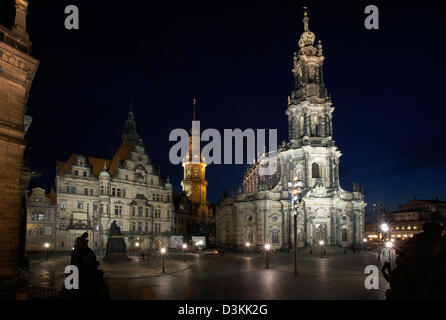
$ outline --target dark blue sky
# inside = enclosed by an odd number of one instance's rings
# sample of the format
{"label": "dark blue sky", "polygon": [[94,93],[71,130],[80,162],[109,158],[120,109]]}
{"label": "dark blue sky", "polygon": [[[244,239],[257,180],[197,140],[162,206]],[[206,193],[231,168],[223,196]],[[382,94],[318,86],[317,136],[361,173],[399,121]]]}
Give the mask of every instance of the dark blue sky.
{"label": "dark blue sky", "polygon": [[[29,10],[28,28],[33,45],[33,55],[41,61],[33,86],[27,112],[35,118],[27,135],[33,169],[45,175],[34,181],[32,185],[53,185],[56,158],[64,161],[73,153],[110,158],[118,148],[128,109],[128,101],[132,100],[139,133],[143,138],[150,157],[161,168],[162,176],[170,175],[176,192],[180,191],[182,168],[168,163],[169,133],[174,128],[189,128],[191,124],[193,95],[199,98],[197,114],[203,128],[275,128],[279,129],[279,141],[287,138],[286,102],[293,85],[292,58],[302,31],[302,2],[296,1],[131,1],[32,1]],[[341,159],[341,183],[345,189],[351,190],[351,181],[364,185],[369,209],[376,201],[391,210],[415,197],[446,199],[446,163],[444,81],[444,12],[435,1],[412,4],[396,1],[374,1],[380,10],[380,30],[364,29],[364,9],[368,2],[309,1],[310,28],[323,43],[325,57],[325,82],[332,96],[334,107],[334,138],[343,155]],[[207,169],[208,194],[211,201],[217,201],[225,189],[233,190],[241,181],[245,165],[213,165]],[[64,6],[75,3],[80,9],[80,30],[64,30]],[[0,4],[1,23],[11,27],[13,16],[13,0]]]}

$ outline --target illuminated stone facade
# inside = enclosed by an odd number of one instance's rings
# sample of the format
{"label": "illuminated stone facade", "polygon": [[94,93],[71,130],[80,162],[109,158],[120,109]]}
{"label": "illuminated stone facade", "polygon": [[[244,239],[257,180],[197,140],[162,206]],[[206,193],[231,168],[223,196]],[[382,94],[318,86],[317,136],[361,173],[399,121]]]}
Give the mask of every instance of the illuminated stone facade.
{"label": "illuminated stone facade", "polygon": [[112,159],[102,159],[80,155],[72,155],[67,162],[58,162],[56,181],[57,207],[57,233],[55,246],[56,250],[71,250],[76,238],[84,232],[89,232],[90,246],[96,249],[105,248],[107,241],[107,233],[112,222],[116,221],[124,236],[128,249],[134,249],[137,241],[140,245],[138,249],[142,250],[159,247],[163,245],[169,245],[173,217],[172,186],[169,181],[165,181],[161,178],[159,169],[154,166],[146,152],[143,142],[137,135],[133,113],[129,112],[122,137],[123,143]]}
{"label": "illuminated stone facade", "polygon": [[0,25],[0,216],[1,220],[0,227],[0,281],[14,280],[18,274],[18,270],[22,252],[21,246],[23,234],[22,230],[21,205],[22,194],[21,192],[23,157],[25,146],[25,111],[30,89],[39,63],[36,59],[30,56],[31,50],[31,44],[26,29],[26,18],[28,2],[24,0],[16,0],[16,12],[15,23],[11,30]]}
{"label": "illuminated stone facade", "polygon": [[[340,185],[339,168],[339,160],[341,153],[333,141],[332,116],[334,108],[323,80],[323,63],[324,59],[321,42],[314,46],[315,36],[308,28],[308,15],[304,16],[304,31],[299,42],[300,51],[294,54],[292,71],[295,79],[295,87],[288,99],[286,114],[288,118],[289,141],[284,143],[276,154],[264,154],[260,160],[246,171],[243,184],[236,196],[232,198],[223,197],[217,206],[216,218],[217,224],[217,244],[239,248],[248,242],[259,245],[265,242],[272,242],[273,247],[286,249],[292,247],[294,226],[287,183],[297,176],[304,184],[303,197],[299,209],[297,226],[299,246],[316,246],[322,239],[326,245],[353,246],[361,245],[364,234],[364,189],[355,183],[352,192],[345,191]],[[258,173],[262,164],[273,156],[277,161],[277,171],[272,175],[266,176]]]}

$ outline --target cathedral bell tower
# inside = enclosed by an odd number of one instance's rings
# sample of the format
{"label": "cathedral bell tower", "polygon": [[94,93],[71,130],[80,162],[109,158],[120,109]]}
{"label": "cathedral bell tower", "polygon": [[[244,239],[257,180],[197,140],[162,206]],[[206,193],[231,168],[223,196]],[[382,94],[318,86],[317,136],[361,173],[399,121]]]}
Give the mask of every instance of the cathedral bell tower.
{"label": "cathedral bell tower", "polygon": [[323,75],[323,65],[324,59],[321,41],[314,47],[315,38],[315,34],[309,30],[309,19],[307,10],[304,7],[304,19],[303,17],[304,31],[300,37],[299,44],[300,50],[294,54],[292,71],[295,79],[295,87],[288,99],[288,106],[286,114],[288,116],[290,147],[294,148],[307,145],[322,146],[328,146],[332,145],[332,113],[334,109],[332,106],[331,99],[325,86]]}
{"label": "cathedral bell tower", "polygon": [[[183,190],[191,201],[198,209],[199,216],[208,216],[208,210],[206,197],[207,183],[205,179],[205,171],[206,165],[204,157],[201,156],[200,149],[200,142],[199,129],[193,126],[189,140],[189,152],[184,159],[182,164],[184,169],[184,178],[181,183]],[[194,109],[193,116],[193,121],[195,121],[195,109],[197,100],[193,98]]]}

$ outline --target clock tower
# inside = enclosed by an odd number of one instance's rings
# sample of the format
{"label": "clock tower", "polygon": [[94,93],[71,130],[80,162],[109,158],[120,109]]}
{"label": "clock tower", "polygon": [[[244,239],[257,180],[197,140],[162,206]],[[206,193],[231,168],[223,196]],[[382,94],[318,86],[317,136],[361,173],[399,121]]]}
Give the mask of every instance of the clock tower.
{"label": "clock tower", "polygon": [[[189,151],[182,163],[184,170],[184,178],[181,183],[183,190],[193,205],[197,206],[198,215],[201,216],[207,217],[209,214],[206,197],[207,183],[205,176],[206,165],[204,157],[200,154],[200,144],[199,127],[193,126],[189,140]],[[193,116],[193,121],[195,121],[195,109],[197,100],[193,98],[194,109]]]}

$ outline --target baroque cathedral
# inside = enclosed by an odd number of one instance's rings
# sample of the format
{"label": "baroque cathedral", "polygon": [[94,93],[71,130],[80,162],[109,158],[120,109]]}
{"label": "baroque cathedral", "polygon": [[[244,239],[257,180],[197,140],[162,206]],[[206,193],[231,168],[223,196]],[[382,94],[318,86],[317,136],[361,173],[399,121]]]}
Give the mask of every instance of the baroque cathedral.
{"label": "baroque cathedral", "polygon": [[[293,234],[293,215],[287,183],[296,177],[303,181],[302,201],[299,206],[297,219],[298,243],[300,247],[318,245],[321,239],[326,245],[343,246],[361,246],[364,236],[364,213],[365,207],[363,187],[353,183],[353,192],[348,192],[341,187],[339,173],[339,159],[341,154],[333,139],[332,117],[334,109],[330,96],[324,83],[323,70],[324,58],[321,41],[315,45],[315,34],[309,30],[309,17],[305,10],[303,19],[304,29],[299,41],[299,51],[294,54],[292,71],[295,81],[295,87],[288,99],[287,109],[289,141],[283,143],[276,153],[264,153],[261,158],[246,171],[243,180],[243,184],[233,198],[224,197],[218,202],[216,214],[217,240],[218,245],[240,249],[247,241],[256,246],[269,242],[277,249],[290,249],[294,241]],[[262,167],[267,159],[274,157],[277,162],[277,171],[271,175],[262,175]]]}

